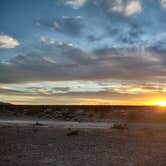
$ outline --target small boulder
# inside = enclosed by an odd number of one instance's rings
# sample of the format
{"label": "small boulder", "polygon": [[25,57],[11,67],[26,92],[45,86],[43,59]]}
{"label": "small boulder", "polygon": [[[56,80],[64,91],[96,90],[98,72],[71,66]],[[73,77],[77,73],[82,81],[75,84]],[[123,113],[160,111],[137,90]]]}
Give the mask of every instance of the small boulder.
{"label": "small boulder", "polygon": [[78,130],[73,130],[69,128],[68,131],[67,136],[77,136],[79,132]]}

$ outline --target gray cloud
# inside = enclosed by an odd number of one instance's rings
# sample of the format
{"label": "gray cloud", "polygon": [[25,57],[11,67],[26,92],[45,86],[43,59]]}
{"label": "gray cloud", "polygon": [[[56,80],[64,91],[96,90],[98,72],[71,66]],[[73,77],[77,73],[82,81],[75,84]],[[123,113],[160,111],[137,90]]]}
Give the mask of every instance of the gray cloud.
{"label": "gray cloud", "polygon": [[56,87],[52,89],[59,92],[67,92],[72,88],[68,87]]}
{"label": "gray cloud", "polygon": [[31,51],[25,55],[18,55],[7,61],[0,63],[0,67],[1,71],[0,80],[1,83],[27,82],[42,81],[48,81],[71,80],[96,80],[100,79],[129,80],[153,80],[157,79],[161,80],[165,80],[164,75],[166,71],[164,60],[166,63],[165,57],[162,53],[155,51],[151,48],[142,49],[130,48],[123,49],[103,48],[97,49],[92,52],[86,52],[80,49],[69,44],[56,42],[52,44],[42,45],[38,45],[40,52]]}
{"label": "gray cloud", "polygon": [[[54,99],[58,98],[71,98],[71,100],[78,99],[97,99],[108,100],[112,101],[109,99],[118,100],[123,100],[123,102],[126,98],[127,100],[132,99],[132,100],[136,98],[143,97],[145,97],[149,95],[155,95],[160,93],[161,95],[161,89],[153,87],[142,87],[142,92],[138,92],[134,93],[127,90],[127,88],[109,89],[102,90],[98,91],[81,91],[83,92],[77,91],[65,91],[65,93],[60,92],[56,92],[55,93],[54,88],[47,90],[49,89],[37,88],[31,89],[31,91],[24,91],[8,89],[0,89],[1,95],[20,96],[29,97],[27,96],[34,97],[34,99],[36,99],[40,96],[39,100],[44,97],[45,99],[49,98],[54,97]],[[164,91],[163,94],[165,94]],[[148,93],[147,91],[148,89]]]}
{"label": "gray cloud", "polygon": [[29,96],[34,95],[34,92],[27,92],[23,90],[18,90],[6,88],[0,88],[0,94],[3,95],[9,95],[13,96],[11,95],[16,96],[14,95],[19,96]]}

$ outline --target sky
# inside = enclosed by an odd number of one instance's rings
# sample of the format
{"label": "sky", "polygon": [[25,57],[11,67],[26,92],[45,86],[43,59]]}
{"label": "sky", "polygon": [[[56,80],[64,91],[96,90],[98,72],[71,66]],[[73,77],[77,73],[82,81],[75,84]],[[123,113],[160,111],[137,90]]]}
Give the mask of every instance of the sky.
{"label": "sky", "polygon": [[166,0],[11,0],[0,0],[0,101],[16,104],[78,104],[127,105],[149,105],[161,100],[166,100],[166,4]]}

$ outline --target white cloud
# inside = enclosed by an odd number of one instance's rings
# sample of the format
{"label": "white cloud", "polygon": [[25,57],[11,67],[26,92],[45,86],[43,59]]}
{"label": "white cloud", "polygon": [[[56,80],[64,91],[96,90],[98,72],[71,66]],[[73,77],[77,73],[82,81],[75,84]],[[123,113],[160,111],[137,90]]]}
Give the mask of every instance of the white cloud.
{"label": "white cloud", "polygon": [[[113,10],[112,11],[120,13],[123,12],[124,9],[122,3],[123,5],[123,1],[121,0],[115,0],[113,4],[113,7],[110,8],[109,10]],[[112,3],[110,5],[112,6]],[[110,2],[109,1],[109,3],[110,3]]]}
{"label": "white cloud", "polygon": [[39,42],[40,41],[47,44],[52,45],[50,44],[55,44],[56,41],[46,36],[40,36]]}
{"label": "white cloud", "polygon": [[81,7],[85,4],[87,0],[68,0],[64,3],[67,5],[71,6],[72,8],[77,9]]}
{"label": "white cloud", "polygon": [[160,0],[160,3],[163,8],[166,8],[166,0]]}
{"label": "white cloud", "polygon": [[125,2],[122,0],[110,0],[112,1],[107,0],[107,3],[109,7],[108,12],[112,12],[121,13],[127,16],[130,16],[138,13],[141,12],[141,8],[142,10],[140,0],[128,0],[127,3],[123,3]]}
{"label": "white cloud", "polygon": [[15,39],[9,36],[2,34],[0,34],[0,48],[14,48],[20,45],[20,43]]}
{"label": "white cloud", "polygon": [[139,0],[132,0],[134,1],[129,2],[126,7],[125,10],[125,15],[129,16],[134,14],[142,12],[141,11],[141,5]]}

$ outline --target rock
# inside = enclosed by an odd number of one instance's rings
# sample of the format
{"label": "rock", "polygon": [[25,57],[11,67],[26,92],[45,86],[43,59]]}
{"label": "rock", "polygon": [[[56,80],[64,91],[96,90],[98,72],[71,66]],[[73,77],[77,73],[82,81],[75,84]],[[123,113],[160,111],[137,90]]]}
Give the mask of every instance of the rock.
{"label": "rock", "polygon": [[124,130],[125,129],[129,130],[127,129],[129,129],[127,123],[117,123],[113,124],[113,127],[112,128]]}
{"label": "rock", "polygon": [[74,136],[78,135],[79,131],[77,130],[73,130],[69,128],[68,130],[69,130],[67,134],[67,136]]}

